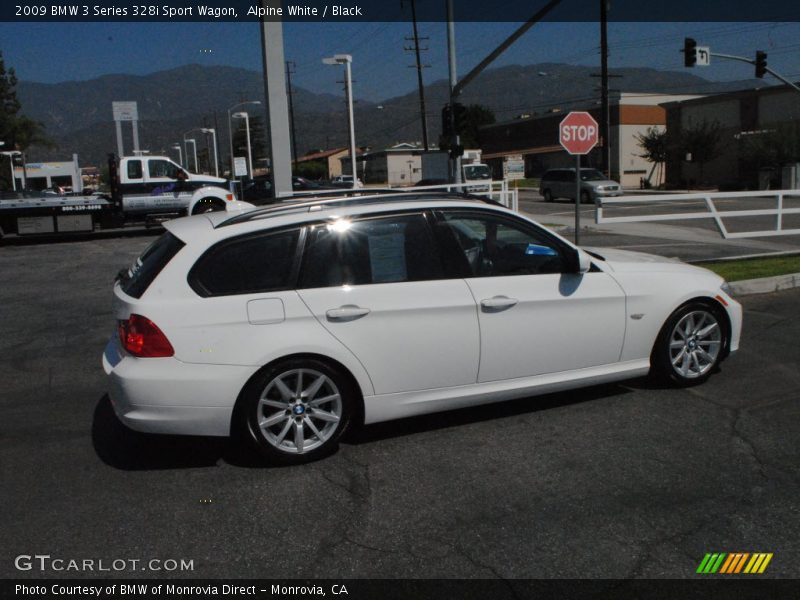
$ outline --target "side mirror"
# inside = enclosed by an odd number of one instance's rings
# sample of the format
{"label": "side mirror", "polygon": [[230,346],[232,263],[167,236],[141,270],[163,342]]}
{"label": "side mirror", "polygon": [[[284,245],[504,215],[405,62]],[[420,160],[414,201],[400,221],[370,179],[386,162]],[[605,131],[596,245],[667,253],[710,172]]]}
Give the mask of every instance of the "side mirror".
{"label": "side mirror", "polygon": [[590,270],[591,266],[591,259],[589,254],[579,248],[577,249],[578,259],[578,273],[586,273]]}

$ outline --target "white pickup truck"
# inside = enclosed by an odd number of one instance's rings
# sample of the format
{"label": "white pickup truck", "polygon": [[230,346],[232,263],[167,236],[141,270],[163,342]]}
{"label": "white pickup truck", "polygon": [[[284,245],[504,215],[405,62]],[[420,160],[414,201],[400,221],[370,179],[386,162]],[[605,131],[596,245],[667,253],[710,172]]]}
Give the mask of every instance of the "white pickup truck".
{"label": "white pickup truck", "polygon": [[20,194],[0,200],[0,235],[15,233],[20,235],[91,231],[97,226],[119,226],[131,221],[153,222],[174,217],[213,211],[237,210],[251,205],[239,201],[228,188],[227,179],[190,173],[165,156],[136,156],[124,157],[118,161],[112,154],[109,159],[110,194],[76,195],[38,194]]}

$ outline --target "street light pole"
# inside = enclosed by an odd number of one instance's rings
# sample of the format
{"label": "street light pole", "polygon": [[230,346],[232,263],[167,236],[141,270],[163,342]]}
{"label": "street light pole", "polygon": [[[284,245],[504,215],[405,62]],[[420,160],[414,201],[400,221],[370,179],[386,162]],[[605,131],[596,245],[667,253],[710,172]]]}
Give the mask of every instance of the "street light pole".
{"label": "street light pole", "polygon": [[215,176],[219,178],[218,161],[217,145],[216,130],[213,128],[201,128],[201,132],[206,134],[210,133],[212,136],[212,144],[214,152],[214,162]]}
{"label": "street light pole", "polygon": [[230,154],[229,158],[230,166],[230,178],[234,179],[234,164],[233,145],[232,120],[231,122],[232,115],[232,111],[238,107],[250,104],[257,105],[261,105],[261,101],[255,100],[257,101],[244,101],[234,105],[227,110],[229,137],[229,148]]}
{"label": "street light pole", "polygon": [[358,186],[358,182],[356,164],[356,150],[354,126],[353,100],[351,70],[352,56],[348,54],[337,54],[332,57],[323,59],[323,63],[331,65],[340,64],[344,64],[346,68],[346,87],[348,108],[350,147],[351,171],[353,179],[352,186],[355,190]]}
{"label": "street light pole", "polygon": [[187,154],[187,169],[188,167],[188,143],[191,143],[193,148],[194,168],[194,172],[197,173],[199,172],[198,166],[197,151],[197,146],[196,141],[194,138],[185,139],[186,145]]}
{"label": "street light pole", "polygon": [[179,157],[179,163],[182,167],[183,165],[183,155],[182,150],[180,144],[176,143],[172,146],[172,149],[176,149],[178,151]]}
{"label": "street light pole", "polygon": [[245,120],[246,128],[247,154],[248,152],[248,169],[250,178],[253,178],[252,154],[251,147],[251,142],[249,120],[249,114],[246,112],[238,112],[231,115],[235,118],[242,118]]}

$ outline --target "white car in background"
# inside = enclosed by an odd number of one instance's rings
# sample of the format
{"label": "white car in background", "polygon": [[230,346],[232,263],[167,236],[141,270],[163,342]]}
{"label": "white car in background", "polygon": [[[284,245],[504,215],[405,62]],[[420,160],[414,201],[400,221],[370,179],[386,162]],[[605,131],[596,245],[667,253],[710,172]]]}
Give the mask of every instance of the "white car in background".
{"label": "white car in background", "polygon": [[742,312],[721,278],[710,271],[659,257],[617,250],[585,251],[532,221],[488,201],[447,194],[395,194],[298,200],[238,213],[213,213],[173,220],[114,287],[114,311],[119,324],[102,355],[112,402],[118,417],[132,429],[146,432],[219,436],[241,434],[272,463],[296,463],[316,459],[334,450],[341,435],[354,426],[653,374],[680,386],[703,382],[739,343]]}

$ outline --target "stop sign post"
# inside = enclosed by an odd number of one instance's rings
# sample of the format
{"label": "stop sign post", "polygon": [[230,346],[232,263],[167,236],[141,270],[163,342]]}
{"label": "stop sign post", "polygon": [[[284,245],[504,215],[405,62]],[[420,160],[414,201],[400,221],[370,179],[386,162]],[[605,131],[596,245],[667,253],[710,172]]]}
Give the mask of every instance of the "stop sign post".
{"label": "stop sign post", "polygon": [[575,207],[575,244],[579,244],[580,216],[580,161],[581,155],[588,154],[596,145],[598,141],[598,125],[594,118],[587,112],[575,111],[570,113],[559,123],[559,141],[562,147],[570,154],[576,156],[576,184]]}

